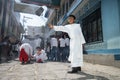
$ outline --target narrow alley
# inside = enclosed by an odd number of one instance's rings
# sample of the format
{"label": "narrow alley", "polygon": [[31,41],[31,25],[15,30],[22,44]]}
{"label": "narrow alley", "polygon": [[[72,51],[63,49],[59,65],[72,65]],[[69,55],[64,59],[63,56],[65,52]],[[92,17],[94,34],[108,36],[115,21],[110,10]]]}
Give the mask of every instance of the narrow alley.
{"label": "narrow alley", "polygon": [[120,80],[120,0],[0,0],[0,80]]}

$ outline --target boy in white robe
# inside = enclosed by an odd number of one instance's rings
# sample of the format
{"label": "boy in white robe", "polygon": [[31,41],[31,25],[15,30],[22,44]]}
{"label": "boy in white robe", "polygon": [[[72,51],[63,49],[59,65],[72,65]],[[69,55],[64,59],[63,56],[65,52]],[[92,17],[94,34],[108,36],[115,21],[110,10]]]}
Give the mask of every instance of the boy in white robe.
{"label": "boy in white robe", "polygon": [[23,43],[20,47],[20,52],[19,59],[22,63],[22,64],[30,62],[32,55],[32,50],[33,50],[30,44],[28,43]]}
{"label": "boy in white robe", "polygon": [[36,62],[41,63],[43,63],[46,59],[47,61],[47,57],[45,51],[43,50],[39,47],[35,48],[37,49],[37,52],[34,56],[34,57],[36,60]]}
{"label": "boy in white robe", "polygon": [[70,15],[68,18],[68,23],[70,24],[63,26],[54,26],[50,24],[48,24],[49,28],[54,29],[56,31],[62,31],[68,33],[68,34],[70,38],[70,54],[68,59],[71,63],[72,71],[68,71],[68,73],[78,73],[76,72],[81,71],[81,67],[83,64],[83,49],[82,45],[85,43],[85,39],[84,39],[80,25],[81,24],[78,24],[74,23],[75,19],[76,19],[74,15]]}

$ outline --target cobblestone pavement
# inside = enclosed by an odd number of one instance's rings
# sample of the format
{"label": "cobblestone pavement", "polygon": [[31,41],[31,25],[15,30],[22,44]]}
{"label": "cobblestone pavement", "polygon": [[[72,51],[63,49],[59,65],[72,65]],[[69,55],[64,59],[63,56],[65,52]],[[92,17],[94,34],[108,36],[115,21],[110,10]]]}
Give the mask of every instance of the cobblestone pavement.
{"label": "cobblestone pavement", "polygon": [[82,67],[82,71],[75,74],[68,74],[67,72],[69,69],[69,63],[55,62],[38,63],[35,63],[35,62],[31,64],[21,65],[19,61],[17,60],[13,60],[15,61],[11,61],[6,63],[1,63],[0,66],[0,80],[120,80],[120,69],[118,68],[107,66],[105,66],[97,64],[93,64],[84,62],[84,66]]}

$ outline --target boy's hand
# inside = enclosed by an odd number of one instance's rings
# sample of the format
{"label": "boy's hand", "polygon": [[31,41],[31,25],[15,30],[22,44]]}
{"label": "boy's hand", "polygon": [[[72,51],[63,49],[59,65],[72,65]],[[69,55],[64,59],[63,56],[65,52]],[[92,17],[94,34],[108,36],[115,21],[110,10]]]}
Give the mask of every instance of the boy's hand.
{"label": "boy's hand", "polygon": [[53,27],[53,25],[52,24],[48,24],[48,27],[52,29]]}

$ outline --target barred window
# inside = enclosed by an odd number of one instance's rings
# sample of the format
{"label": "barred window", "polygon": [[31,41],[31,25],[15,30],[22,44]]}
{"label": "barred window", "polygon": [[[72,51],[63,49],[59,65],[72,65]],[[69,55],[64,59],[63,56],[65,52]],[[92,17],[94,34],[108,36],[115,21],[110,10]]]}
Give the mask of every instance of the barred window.
{"label": "barred window", "polygon": [[69,4],[71,5],[72,4],[74,0],[69,0]]}
{"label": "barred window", "polygon": [[83,33],[85,37],[86,42],[89,43],[93,42],[102,41],[103,40],[102,31],[102,27],[101,14],[101,9],[100,8],[96,10],[92,13],[86,17],[82,20],[82,24],[83,28],[82,26]]}
{"label": "barred window", "polygon": [[0,15],[2,11],[2,1],[0,0]]}

